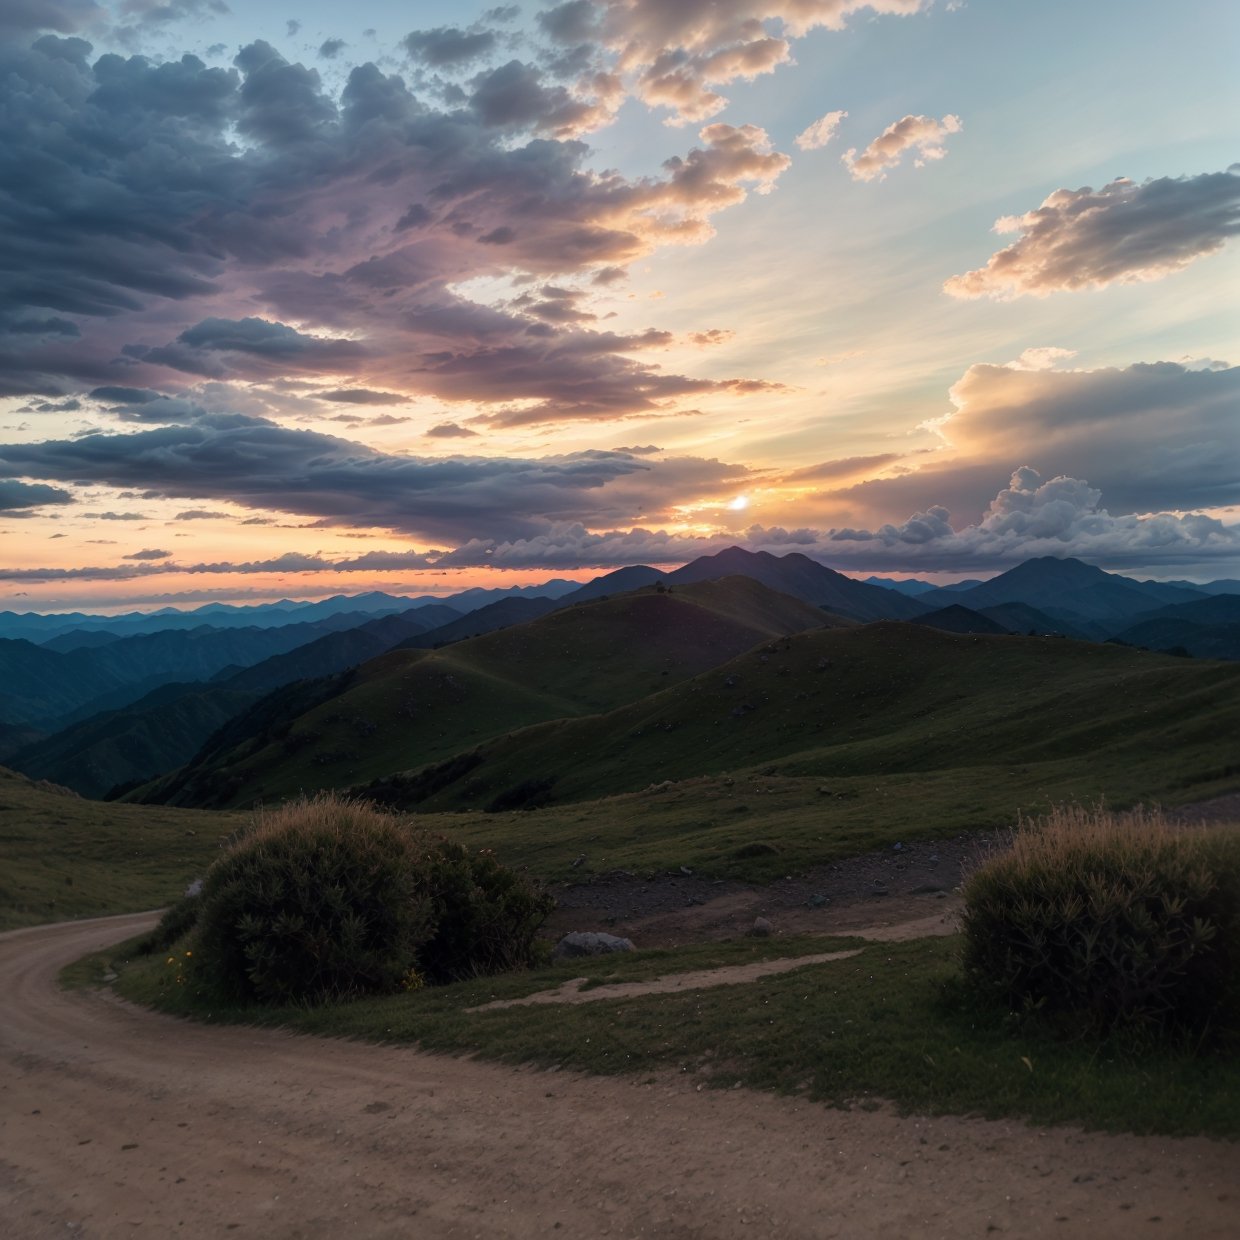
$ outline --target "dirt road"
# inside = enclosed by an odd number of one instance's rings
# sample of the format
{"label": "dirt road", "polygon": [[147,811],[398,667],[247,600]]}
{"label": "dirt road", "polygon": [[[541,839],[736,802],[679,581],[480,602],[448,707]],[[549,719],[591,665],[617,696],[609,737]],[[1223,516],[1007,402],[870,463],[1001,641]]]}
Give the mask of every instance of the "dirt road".
{"label": "dirt road", "polygon": [[1113,1137],[960,1119],[902,1119],[886,1113],[844,1113],[743,1091],[697,1093],[688,1082],[587,1079],[265,1031],[197,1026],[126,1006],[100,993],[61,992],[55,979],[61,965],[140,930],[151,919],[133,916],[32,929],[0,936],[0,1227],[11,1240],[51,1237],[395,1237],[440,1240],[474,1237],[653,1237],[716,1240],[738,1237],[1035,1237],[1233,1237],[1240,1234],[1240,1147],[1208,1142]]}

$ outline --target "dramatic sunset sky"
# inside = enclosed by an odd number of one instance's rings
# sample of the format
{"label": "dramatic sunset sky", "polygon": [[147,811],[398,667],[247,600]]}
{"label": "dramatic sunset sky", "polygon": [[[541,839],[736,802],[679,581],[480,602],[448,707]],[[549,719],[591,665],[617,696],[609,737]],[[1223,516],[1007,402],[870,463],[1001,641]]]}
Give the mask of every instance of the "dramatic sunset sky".
{"label": "dramatic sunset sky", "polygon": [[1036,554],[1075,555],[1105,567],[1166,579],[1240,577],[1240,6],[1232,0],[587,0],[490,6],[432,1],[0,0],[0,606],[16,610],[181,605],[373,590],[420,594],[592,574],[626,563],[674,564],[728,545],[809,554],[843,571],[949,579],[993,573]]}

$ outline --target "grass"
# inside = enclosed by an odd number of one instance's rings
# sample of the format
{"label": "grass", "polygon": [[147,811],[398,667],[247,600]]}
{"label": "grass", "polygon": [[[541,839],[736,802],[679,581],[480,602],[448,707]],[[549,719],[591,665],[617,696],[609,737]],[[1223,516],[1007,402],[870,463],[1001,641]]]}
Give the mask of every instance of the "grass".
{"label": "grass", "polygon": [[221,840],[246,821],[243,815],[93,802],[64,791],[53,791],[0,767],[0,931],[52,921],[138,911],[161,906],[177,896],[193,878],[201,874],[217,853]]}
{"label": "grass", "polygon": [[917,1113],[967,1113],[1131,1132],[1240,1138],[1240,1059],[1198,1058],[1180,1050],[1134,1057],[1105,1044],[1050,1042],[1031,1032],[1014,1033],[990,1013],[964,1011],[944,998],[944,984],[958,975],[958,939],[936,939],[866,946],[862,954],[737,986],[554,1007],[521,1007],[470,1014],[466,1009],[498,998],[518,998],[587,972],[594,984],[855,946],[851,941],[800,938],[715,944],[669,952],[644,952],[419,991],[409,995],[309,1009],[222,1008],[194,994],[193,983],[177,985],[164,958],[133,960],[121,948],[76,969],[79,982],[115,967],[123,996],[174,1013],[214,1022],[277,1025],[313,1034],[415,1045],[425,1050],[599,1073],[682,1073],[706,1087],[744,1086],[806,1097],[836,1106],[872,1106],[885,1099]]}
{"label": "grass", "polygon": [[479,807],[520,780],[555,778],[554,798],[562,803],[639,789],[650,783],[769,765],[774,773],[832,778],[946,771],[966,767],[1054,764],[1094,780],[1094,794],[1121,800],[1168,798],[1185,789],[1240,773],[1231,737],[1240,731],[1240,667],[1182,660],[1114,647],[1045,638],[959,636],[913,625],[882,623],[853,629],[809,631],[759,647],[703,675],[604,714],[537,725],[486,744],[483,764],[424,803],[426,810]]}

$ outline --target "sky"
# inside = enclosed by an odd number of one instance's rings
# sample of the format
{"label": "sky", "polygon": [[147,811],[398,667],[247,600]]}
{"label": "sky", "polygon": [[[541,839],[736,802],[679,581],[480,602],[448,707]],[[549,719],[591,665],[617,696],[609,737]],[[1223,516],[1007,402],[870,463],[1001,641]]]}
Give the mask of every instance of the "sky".
{"label": "sky", "polygon": [[372,0],[247,4],[212,0],[5,0],[0,26],[0,607],[21,610],[113,609],[383,591],[420,594],[593,575],[627,563],[671,565],[730,546],[806,554],[845,572],[946,581],[993,574],[1035,555],[1076,556],[1107,569],[1166,580],[1240,576],[1240,5],[1216,0],[576,0],[506,5]]}

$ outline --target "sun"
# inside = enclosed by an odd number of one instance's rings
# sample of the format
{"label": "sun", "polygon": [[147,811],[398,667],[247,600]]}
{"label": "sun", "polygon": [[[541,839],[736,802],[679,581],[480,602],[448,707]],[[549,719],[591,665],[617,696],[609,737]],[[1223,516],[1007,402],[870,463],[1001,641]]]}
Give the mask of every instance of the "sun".
{"label": "sun", "polygon": [[748,508],[750,501],[748,497],[744,495],[739,495],[727,504],[727,508],[732,511],[742,511]]}

